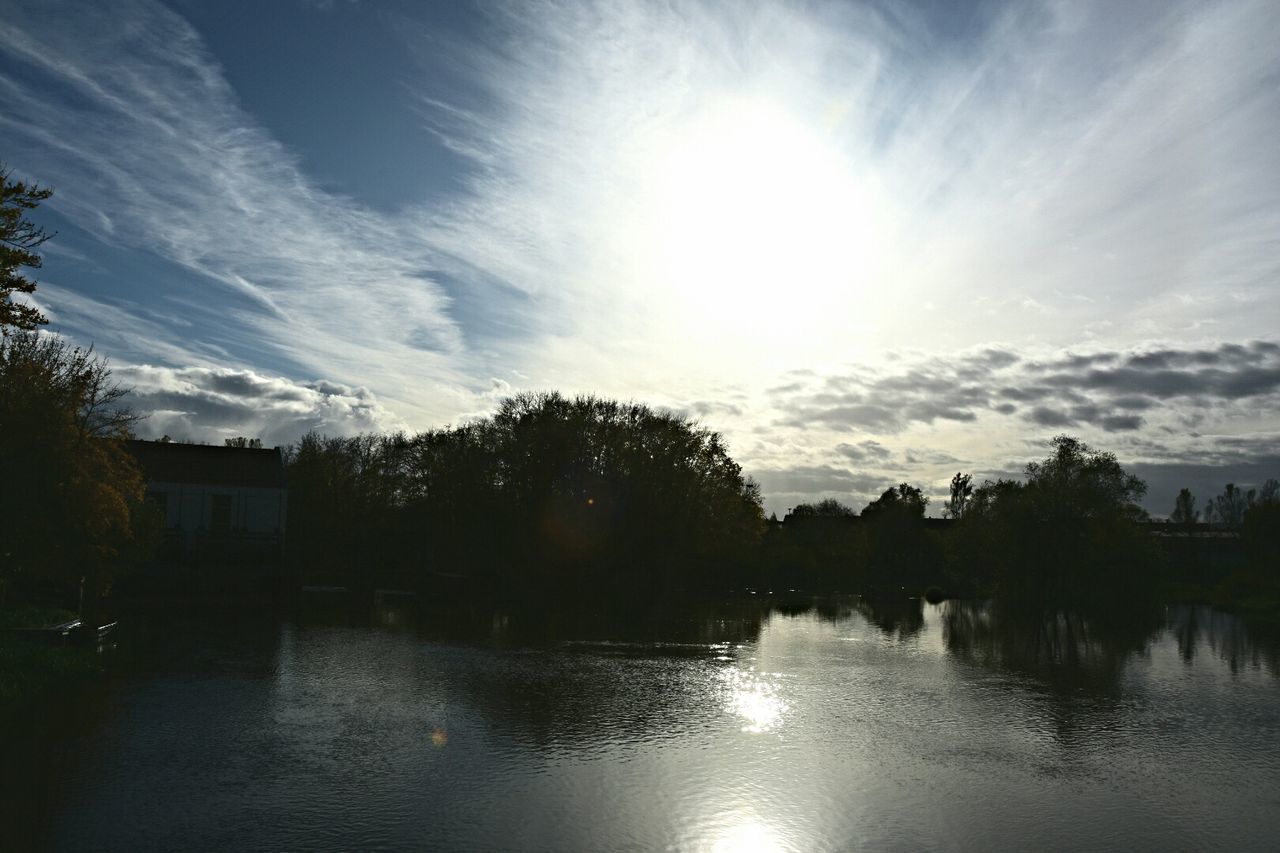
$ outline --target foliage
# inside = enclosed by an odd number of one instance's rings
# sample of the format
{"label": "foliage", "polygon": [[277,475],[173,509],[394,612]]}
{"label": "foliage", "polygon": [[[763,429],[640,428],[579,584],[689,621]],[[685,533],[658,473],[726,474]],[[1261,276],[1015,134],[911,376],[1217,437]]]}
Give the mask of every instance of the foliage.
{"label": "foliage", "polygon": [[1194,525],[1199,519],[1199,513],[1196,507],[1196,500],[1188,488],[1182,488],[1175,501],[1174,509],[1170,516],[1170,522],[1187,526]]}
{"label": "foliage", "polygon": [[1244,491],[1236,487],[1234,483],[1228,483],[1222,493],[1211,501],[1210,507],[1206,508],[1206,520],[1215,522],[1229,528],[1238,529],[1243,523],[1246,512],[1255,502],[1257,495],[1255,490]]}
{"label": "foliage", "polygon": [[950,499],[944,504],[943,517],[959,520],[963,518],[974,489],[972,482],[972,475],[957,472],[950,483]]}
{"label": "foliage", "polygon": [[[224,446],[236,448],[262,449],[262,442],[260,438],[249,438],[242,436],[224,439]],[[162,440],[167,439],[171,441],[167,435]]]}
{"label": "foliage", "polygon": [[1052,441],[1053,453],[1043,461],[1027,465],[1025,482],[1006,480],[985,483],[975,491],[961,526],[958,552],[969,574],[987,583],[1004,600],[1039,607],[1089,607],[1111,599],[1129,602],[1143,594],[1154,559],[1148,535],[1136,524],[1147,517],[1136,503],[1145,492],[1145,484],[1120,466],[1113,454],[1096,451],[1071,436],[1058,436]]}
{"label": "foliage", "polygon": [[460,573],[507,590],[627,585],[635,587],[708,583],[723,576],[760,537],[764,526],[759,489],[729,456],[719,435],[679,417],[637,404],[547,393],[507,398],[491,419],[416,435],[372,436],[338,439],[309,435],[290,452],[291,542],[302,541],[309,560],[371,562],[408,583],[424,583],[431,575]]}
{"label": "foliage", "polygon": [[766,590],[855,590],[862,582],[865,563],[866,537],[852,509],[838,501],[828,499],[815,504],[803,504],[791,510],[782,525],[771,525],[764,540],[763,561],[767,569],[764,580]]}
{"label": "foliage", "polygon": [[1280,490],[1276,480],[1270,478],[1263,486],[1260,497],[1245,513],[1241,527],[1241,539],[1251,568],[1262,575],[1261,579],[1268,585],[1275,601],[1280,601]]}
{"label": "foliage", "polygon": [[847,505],[835,499],[823,499],[815,504],[800,504],[792,509],[789,515],[797,517],[814,517],[851,518],[857,515],[856,511]]}
{"label": "foliage", "polygon": [[11,180],[11,172],[0,163],[0,331],[9,334],[9,327],[19,330],[32,330],[48,321],[36,308],[11,301],[13,292],[28,294],[35,292],[36,283],[19,272],[22,267],[39,268],[42,262],[40,255],[35,252],[50,236],[26,218],[26,213],[51,196],[52,190],[16,180]]}
{"label": "foliage", "polygon": [[1258,503],[1265,504],[1280,502],[1280,480],[1273,478],[1269,478],[1263,485],[1258,496]]}
{"label": "foliage", "polygon": [[109,579],[109,567],[141,545],[136,535],[145,515],[142,500],[146,484],[123,442],[136,418],[119,404],[125,392],[113,382],[105,363],[86,350],[73,347],[57,337],[22,332],[0,337],[0,436],[0,468],[6,487],[0,491],[0,581],[23,577],[70,581],[83,576],[90,577],[90,590]]}
{"label": "foliage", "polygon": [[100,658],[89,648],[53,645],[0,634],[0,713],[27,702],[58,684],[75,679],[85,678],[99,672],[101,668]]}
{"label": "foliage", "polygon": [[866,521],[882,517],[900,517],[906,519],[923,519],[928,502],[921,489],[912,486],[907,483],[902,483],[895,487],[891,487],[864,508],[862,516]]}
{"label": "foliage", "polygon": [[941,567],[941,555],[935,541],[924,530],[924,517],[928,502],[921,489],[905,482],[888,489],[861,511],[861,516],[867,530],[867,585],[872,591],[905,590],[918,595],[929,582],[936,580]]}

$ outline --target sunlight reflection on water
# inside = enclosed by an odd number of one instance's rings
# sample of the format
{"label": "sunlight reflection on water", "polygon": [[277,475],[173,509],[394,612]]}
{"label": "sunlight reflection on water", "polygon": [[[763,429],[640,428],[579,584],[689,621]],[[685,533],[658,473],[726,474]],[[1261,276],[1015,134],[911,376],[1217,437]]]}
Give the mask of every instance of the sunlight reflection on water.
{"label": "sunlight reflection on water", "polygon": [[567,637],[548,644],[446,642],[386,627],[293,623],[210,624],[191,653],[172,666],[123,675],[104,685],[87,738],[63,745],[48,847],[69,850],[180,849],[174,839],[205,838],[210,849],[680,850],[1005,849],[1113,849],[1271,849],[1280,825],[1274,792],[1280,789],[1280,651],[1275,643],[1250,641],[1231,616],[1178,610],[1146,640],[1102,648],[1104,636],[1075,658],[1045,662],[1037,634],[1004,636],[955,604],[923,607],[920,619],[889,618],[869,608],[773,617],[730,642],[696,642],[701,633],[672,630],[641,640]]}
{"label": "sunlight reflection on water", "polygon": [[779,725],[787,709],[787,704],[779,695],[778,687],[759,674],[733,667],[727,670],[724,675],[729,694],[726,711],[741,717],[744,722],[742,732],[761,733],[771,731]]}
{"label": "sunlight reflection on water", "polygon": [[741,822],[737,822],[721,830],[708,849],[714,853],[772,853],[788,849],[771,826],[751,816],[734,815],[733,819],[741,818]]}

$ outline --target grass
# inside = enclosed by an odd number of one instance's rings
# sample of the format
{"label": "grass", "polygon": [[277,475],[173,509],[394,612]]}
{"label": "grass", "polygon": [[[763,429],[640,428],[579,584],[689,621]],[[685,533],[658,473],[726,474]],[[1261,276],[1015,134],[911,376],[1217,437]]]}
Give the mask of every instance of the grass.
{"label": "grass", "polygon": [[[98,672],[100,668],[97,654],[90,648],[53,644],[41,638],[0,633],[0,708],[10,708],[26,701],[59,683]],[[50,627],[75,618],[75,614],[66,610],[26,605],[0,608],[0,629]]]}
{"label": "grass", "polygon": [[68,610],[57,608],[38,607],[31,605],[23,605],[8,607],[0,607],[0,630],[14,628],[42,628],[54,626],[76,618],[76,614]]}

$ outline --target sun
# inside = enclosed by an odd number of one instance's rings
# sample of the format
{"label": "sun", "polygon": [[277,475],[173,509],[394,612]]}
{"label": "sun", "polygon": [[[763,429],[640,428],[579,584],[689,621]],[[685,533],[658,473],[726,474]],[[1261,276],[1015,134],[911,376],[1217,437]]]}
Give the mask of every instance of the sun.
{"label": "sun", "polygon": [[829,137],[781,106],[764,100],[731,99],[704,111],[666,138],[649,164],[649,230],[645,241],[651,278],[665,287],[672,304],[694,322],[750,330],[766,326],[776,331],[789,322],[802,335],[805,321],[830,311],[848,308],[874,275],[877,259],[877,207],[875,187]]}

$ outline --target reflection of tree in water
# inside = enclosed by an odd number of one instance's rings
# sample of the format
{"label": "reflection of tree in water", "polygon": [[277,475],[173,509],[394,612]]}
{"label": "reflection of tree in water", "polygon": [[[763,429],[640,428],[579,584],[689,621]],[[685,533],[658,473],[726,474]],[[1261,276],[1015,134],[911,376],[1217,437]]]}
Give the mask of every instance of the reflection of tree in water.
{"label": "reflection of tree in water", "polygon": [[821,621],[838,622],[848,619],[855,611],[856,599],[840,598],[824,599],[816,602],[814,612]]}
{"label": "reflection of tree in water", "polygon": [[943,639],[949,653],[972,662],[1033,677],[1052,689],[1071,691],[1081,689],[1103,692],[1112,692],[1129,657],[1144,651],[1163,625],[1159,609],[1141,608],[1087,616],[1071,611],[1034,612],[988,602],[952,601],[943,604]]}
{"label": "reflection of tree in water", "polygon": [[1119,696],[1121,676],[1130,657],[1144,652],[1163,626],[1159,610],[1136,608],[1124,619],[1118,614],[1084,616],[1077,612],[1054,611],[1038,613],[996,603],[949,600],[941,606],[944,643],[949,653],[962,660],[1014,676],[1025,687],[1039,693],[1041,720],[1056,744],[1069,750],[1096,737],[1098,731],[1112,730],[1125,713]]}
{"label": "reflection of tree in water", "polygon": [[1201,646],[1206,645],[1213,654],[1226,663],[1233,674],[1247,666],[1268,668],[1273,675],[1280,676],[1280,636],[1256,626],[1251,629],[1237,616],[1219,611],[1207,606],[1187,606],[1170,609],[1168,618],[1170,631],[1176,639],[1180,656],[1188,663],[1192,662]]}
{"label": "reflection of tree in water", "polygon": [[491,730],[550,749],[578,749],[648,739],[664,731],[677,732],[705,720],[689,718],[689,708],[704,708],[706,717],[720,718],[731,697],[737,645],[757,641],[768,607],[760,601],[736,601],[661,607],[655,605],[511,609],[497,611],[477,603],[471,608],[459,601],[448,607],[419,607],[415,615],[418,636],[451,645],[450,655],[464,658],[461,664],[449,668],[440,684],[451,698],[450,705],[479,714]]}
{"label": "reflection of tree in water", "polygon": [[858,598],[850,596],[830,596],[826,597],[812,596],[797,597],[793,596],[781,596],[770,600],[770,612],[789,618],[812,615],[821,621],[838,622],[849,618],[856,610]]}
{"label": "reflection of tree in water", "polygon": [[891,599],[881,600],[859,599],[855,609],[870,622],[887,635],[903,640],[917,636],[924,624],[923,600],[916,598],[899,600]]}

